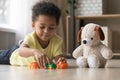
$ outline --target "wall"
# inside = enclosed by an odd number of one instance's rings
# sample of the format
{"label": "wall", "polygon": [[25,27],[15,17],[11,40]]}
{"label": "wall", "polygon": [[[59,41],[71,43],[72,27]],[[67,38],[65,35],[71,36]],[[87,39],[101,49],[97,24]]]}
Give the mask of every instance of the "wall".
{"label": "wall", "polygon": [[[120,27],[119,29],[120,25],[120,19],[116,18],[118,19],[108,18],[110,19],[95,19],[97,20],[93,19],[88,19],[84,22],[86,23],[93,22],[101,25],[102,26],[108,26],[112,31],[112,48],[113,52],[117,53],[120,52]],[[107,6],[107,10],[106,8],[107,12],[106,10],[107,13],[105,14],[120,14],[120,9],[119,4],[120,6],[120,0],[107,0],[107,5],[106,3]]]}
{"label": "wall", "polygon": [[119,4],[120,6],[120,0],[107,0],[107,13],[113,13],[111,14],[120,13],[120,9]]}
{"label": "wall", "polygon": [[15,31],[8,29],[0,28],[0,50],[2,50],[9,49],[9,48],[14,46],[15,44]]}
{"label": "wall", "polygon": [[17,44],[19,40],[23,39],[26,34],[32,31],[32,27],[31,23],[32,25],[31,18],[31,12],[32,6],[35,2],[35,0],[11,0],[10,7],[10,19],[9,23],[12,27],[12,29],[16,30],[16,42]]}
{"label": "wall", "polygon": [[[120,25],[120,19],[111,19],[107,20],[104,24],[108,25],[112,30],[112,34],[113,32],[112,37],[112,44],[113,42],[112,46],[113,52],[120,52],[120,41],[119,43],[120,39],[120,27],[119,29]],[[107,0],[107,13],[110,14],[120,14],[120,9],[119,4],[120,6],[120,0]]]}

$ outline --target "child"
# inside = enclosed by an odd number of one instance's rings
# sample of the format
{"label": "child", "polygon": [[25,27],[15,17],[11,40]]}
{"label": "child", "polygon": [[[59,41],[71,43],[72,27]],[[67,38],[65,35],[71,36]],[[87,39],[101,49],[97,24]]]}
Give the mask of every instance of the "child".
{"label": "child", "polygon": [[[9,56],[6,58],[9,59],[10,59],[10,64],[13,65],[21,65],[26,66],[30,64],[31,62],[38,61],[38,62],[42,68],[46,68],[46,64],[48,63],[52,63],[54,59],[55,64],[62,60],[66,62],[65,58],[62,55],[62,39],[56,34],[56,30],[59,23],[59,19],[61,14],[60,10],[57,6],[52,3],[48,2],[39,2],[35,4],[32,9],[32,27],[34,30],[35,31],[31,33],[27,35],[26,35],[21,45],[20,44],[20,48],[16,49],[16,47],[9,50]],[[1,64],[1,59],[0,62]],[[9,64],[9,60],[8,61]]]}

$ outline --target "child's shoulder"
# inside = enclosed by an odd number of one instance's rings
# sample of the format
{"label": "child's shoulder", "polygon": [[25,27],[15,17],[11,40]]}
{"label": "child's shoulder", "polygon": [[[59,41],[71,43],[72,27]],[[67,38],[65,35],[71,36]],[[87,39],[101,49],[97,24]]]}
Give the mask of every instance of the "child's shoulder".
{"label": "child's shoulder", "polygon": [[24,40],[31,40],[29,41],[34,40],[36,39],[35,36],[35,32],[31,32],[31,33],[26,34],[24,38]]}
{"label": "child's shoulder", "polygon": [[34,37],[35,36],[35,32],[33,32],[26,34],[25,38],[26,37]]}

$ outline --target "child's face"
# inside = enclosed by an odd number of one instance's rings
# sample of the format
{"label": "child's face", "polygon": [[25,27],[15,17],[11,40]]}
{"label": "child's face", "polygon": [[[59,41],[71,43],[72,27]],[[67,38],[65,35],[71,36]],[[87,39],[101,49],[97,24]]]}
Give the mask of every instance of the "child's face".
{"label": "child's face", "polygon": [[54,17],[43,15],[39,15],[38,19],[34,22],[33,21],[32,26],[35,31],[37,36],[40,41],[49,41],[55,33],[56,31],[56,26],[57,26],[56,22],[56,18]]}

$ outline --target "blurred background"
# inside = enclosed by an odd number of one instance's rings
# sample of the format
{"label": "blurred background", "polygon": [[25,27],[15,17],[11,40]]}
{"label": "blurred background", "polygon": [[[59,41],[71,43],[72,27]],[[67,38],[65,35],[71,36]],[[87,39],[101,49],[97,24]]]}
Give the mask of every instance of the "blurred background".
{"label": "blurred background", "polygon": [[[63,38],[63,53],[67,55],[73,54],[72,53],[72,51],[79,45],[76,40],[77,34],[78,31],[80,27],[90,22],[93,22],[102,25],[103,27],[107,27],[111,29],[112,33],[112,34],[105,36],[111,36],[110,40],[111,42],[112,48],[113,52],[118,53],[120,52],[120,27],[120,18],[119,13],[120,15],[120,9],[119,4],[120,6],[120,1],[118,0],[0,0],[0,49],[7,49],[18,43],[19,41],[23,39],[25,35],[32,31],[31,20],[31,11],[32,7],[36,2],[41,1],[49,1],[54,3],[61,9],[62,13],[61,19],[60,22],[57,33]],[[109,16],[109,14],[113,14],[112,16],[118,15],[118,18],[111,17],[107,19],[106,18],[98,19],[94,17],[93,18],[85,19],[84,22],[77,19],[76,18],[70,21],[75,21],[75,23],[71,24],[70,23],[72,22],[67,22],[68,18],[68,16],[70,17],[81,16],[85,17],[86,16],[101,16],[105,14],[106,14]],[[71,15],[71,10],[74,14],[75,15]],[[72,1],[75,3],[71,4],[71,2]],[[72,8],[73,5],[74,9],[70,9]]]}

